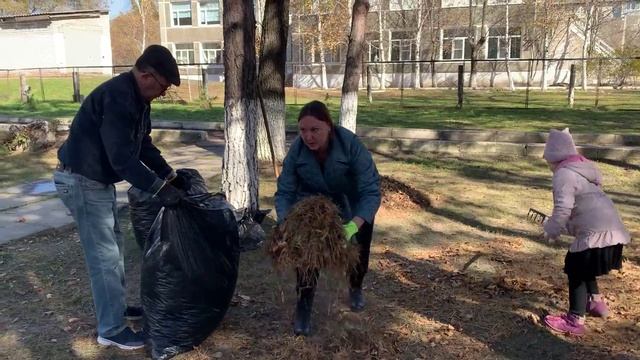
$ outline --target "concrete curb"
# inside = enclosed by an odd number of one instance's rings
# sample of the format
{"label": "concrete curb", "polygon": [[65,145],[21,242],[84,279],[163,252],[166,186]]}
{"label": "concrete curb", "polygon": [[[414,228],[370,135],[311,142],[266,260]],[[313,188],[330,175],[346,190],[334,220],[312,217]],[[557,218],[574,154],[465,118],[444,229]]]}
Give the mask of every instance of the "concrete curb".
{"label": "concrete curb", "polygon": [[[467,154],[510,155],[534,157],[541,157],[545,142],[548,134],[544,132],[531,132],[496,130],[476,130],[472,129],[450,130],[379,127],[358,127],[357,133],[368,147],[375,151],[397,151],[407,153],[442,153],[462,155]],[[580,152],[593,160],[610,160],[635,163],[640,161],[640,134],[605,134],[578,133],[572,134]],[[158,120],[152,122],[153,128],[151,135],[157,141],[196,143],[204,141],[220,141],[224,132],[224,122],[199,122]],[[2,122],[25,124],[38,119],[32,118],[9,117],[0,115],[0,136],[2,129]],[[62,118],[56,130],[63,133],[68,130],[69,119]],[[292,136],[298,129],[294,126],[287,126],[286,131]]]}

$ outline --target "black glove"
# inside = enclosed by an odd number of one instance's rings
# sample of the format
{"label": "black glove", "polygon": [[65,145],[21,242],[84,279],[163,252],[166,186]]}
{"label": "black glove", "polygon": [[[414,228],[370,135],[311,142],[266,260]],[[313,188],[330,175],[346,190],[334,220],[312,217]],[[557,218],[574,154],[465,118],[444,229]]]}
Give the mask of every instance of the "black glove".
{"label": "black glove", "polygon": [[189,178],[179,172],[178,172],[176,176],[171,180],[169,182],[175,187],[186,192],[190,190],[192,184]]}
{"label": "black glove", "polygon": [[176,206],[179,204],[183,197],[182,193],[177,189],[173,186],[167,182],[163,186],[157,193],[156,195],[159,199],[162,205],[166,207],[171,207]]}

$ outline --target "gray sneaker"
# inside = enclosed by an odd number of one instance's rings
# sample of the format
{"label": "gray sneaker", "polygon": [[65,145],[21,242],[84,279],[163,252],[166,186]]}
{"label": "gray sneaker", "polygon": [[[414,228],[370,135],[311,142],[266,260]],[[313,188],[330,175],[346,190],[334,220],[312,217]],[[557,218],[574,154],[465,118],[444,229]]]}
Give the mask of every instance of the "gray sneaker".
{"label": "gray sneaker", "polygon": [[114,345],[121,349],[126,350],[132,350],[139,349],[144,347],[144,341],[143,334],[135,332],[128,327],[127,327],[119,333],[115,335],[110,337],[106,337],[98,336],[97,340],[99,344],[103,345],[108,346]]}

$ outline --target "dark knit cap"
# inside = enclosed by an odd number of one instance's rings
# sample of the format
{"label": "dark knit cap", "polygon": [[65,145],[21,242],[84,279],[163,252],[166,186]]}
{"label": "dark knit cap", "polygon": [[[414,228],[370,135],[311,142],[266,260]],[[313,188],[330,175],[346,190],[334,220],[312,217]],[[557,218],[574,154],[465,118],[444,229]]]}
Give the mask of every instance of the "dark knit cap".
{"label": "dark knit cap", "polygon": [[160,45],[151,45],[146,48],[142,54],[137,60],[135,64],[136,68],[143,70],[147,67],[150,67],[172,84],[178,86],[180,85],[180,75],[176,61],[171,52],[166,48]]}

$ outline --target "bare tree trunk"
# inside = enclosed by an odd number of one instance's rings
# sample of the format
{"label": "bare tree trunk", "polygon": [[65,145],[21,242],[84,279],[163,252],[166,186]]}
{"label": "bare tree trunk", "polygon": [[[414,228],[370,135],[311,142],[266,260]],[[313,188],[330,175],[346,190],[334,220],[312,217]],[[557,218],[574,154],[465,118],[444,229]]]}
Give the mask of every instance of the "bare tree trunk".
{"label": "bare tree trunk", "polygon": [[582,49],[582,61],[581,59],[582,67],[582,78],[581,82],[583,91],[587,91],[587,62],[586,58],[588,54],[588,50],[591,40],[591,33],[590,29],[594,10],[594,5],[592,4],[589,8],[585,21],[584,28],[584,39]]}
{"label": "bare tree trunk", "polygon": [[564,64],[564,59],[567,56],[569,47],[569,42],[571,23],[571,19],[570,17],[567,21],[565,32],[565,39],[562,54],[561,52],[560,60],[559,64],[556,66],[556,72],[555,76],[554,83],[559,83],[561,79],[560,78]]}
{"label": "bare tree trunk", "polygon": [[141,18],[142,34],[141,45],[141,53],[143,52],[146,47],[146,19],[144,7],[144,0],[135,0],[136,5],[140,16]]}
{"label": "bare tree trunk", "polygon": [[366,19],[369,8],[369,2],[366,0],[355,0],[353,6],[351,30],[349,41],[342,92],[340,119],[340,125],[354,132],[356,131],[356,120],[358,101],[358,87],[361,74],[361,69],[364,41],[364,37],[366,30]]}
{"label": "bare tree trunk", "polygon": [[[418,24],[416,34],[416,49],[415,53],[414,60],[419,61],[421,53],[421,42],[423,23],[423,5],[421,1],[418,6],[418,13],[417,17],[418,19]],[[419,62],[414,63],[413,88],[418,90],[421,86],[421,73],[420,69],[421,67]]]}
{"label": "bare tree trunk", "polygon": [[252,0],[223,0],[223,25],[225,49],[224,53],[225,89],[225,149],[223,158],[222,181],[222,188],[229,202],[236,208],[246,208],[252,212],[258,210],[258,170],[256,158],[256,117],[258,111],[256,92],[255,20]]}
{"label": "bare tree trunk", "polygon": [[326,59],[325,52],[325,48],[322,33],[322,18],[321,14],[318,14],[317,30],[320,61],[321,67],[321,83],[322,89],[328,89],[326,64],[325,59]]}
{"label": "bare tree trunk", "polygon": [[[379,57],[380,61],[384,62],[386,58],[384,49],[383,30],[383,15],[381,7],[382,6],[378,6],[378,19],[379,41]],[[384,90],[386,87],[386,67],[384,63],[383,63],[379,72],[380,74],[380,89]]]}
{"label": "bare tree trunk", "polygon": [[[254,0],[254,15],[256,22],[256,39],[262,39],[262,33],[264,30],[264,26],[263,22],[265,9],[265,0]],[[258,51],[260,51],[262,44],[259,44]]]}
{"label": "bare tree trunk", "polygon": [[439,53],[439,42],[437,41],[435,36],[436,30],[439,30],[439,26],[437,27],[434,19],[435,7],[435,1],[431,3],[432,5],[429,16],[429,25],[431,44],[431,62],[430,66],[431,74],[431,84],[432,88],[437,88],[436,74],[435,63],[436,58],[440,58],[435,54]]}
{"label": "bare tree trunk", "polygon": [[546,91],[548,86],[547,74],[548,70],[548,63],[547,61],[549,44],[548,43],[548,32],[545,30],[543,41],[542,58],[543,58],[542,63],[542,70],[541,89],[542,91]]}
{"label": "bare tree trunk", "polygon": [[469,39],[473,33],[473,41],[470,41],[471,57],[470,61],[471,65],[470,67],[469,86],[473,89],[477,89],[477,82],[476,78],[477,72],[477,63],[479,51],[486,40],[485,32],[486,10],[488,0],[483,0],[482,5],[481,26],[480,24],[479,34],[476,33],[473,7],[478,5],[474,5],[474,0],[469,0]]}
{"label": "bare tree trunk", "polygon": [[[286,57],[286,51],[288,32],[289,0],[267,0],[265,5],[262,37],[260,50],[259,73],[258,85],[263,99],[269,125],[270,134],[277,163],[281,163],[285,155],[285,124],[286,114],[284,85],[285,81]],[[258,127],[258,159],[262,161],[271,161],[271,154],[266,130],[263,119],[257,119]]]}
{"label": "bare tree trunk", "polygon": [[505,26],[506,38],[505,45],[506,43],[505,65],[509,84],[509,88],[511,91],[515,91],[515,88],[512,76],[511,74],[509,61],[511,49],[511,38],[509,34],[509,0],[506,0],[505,21]]}

